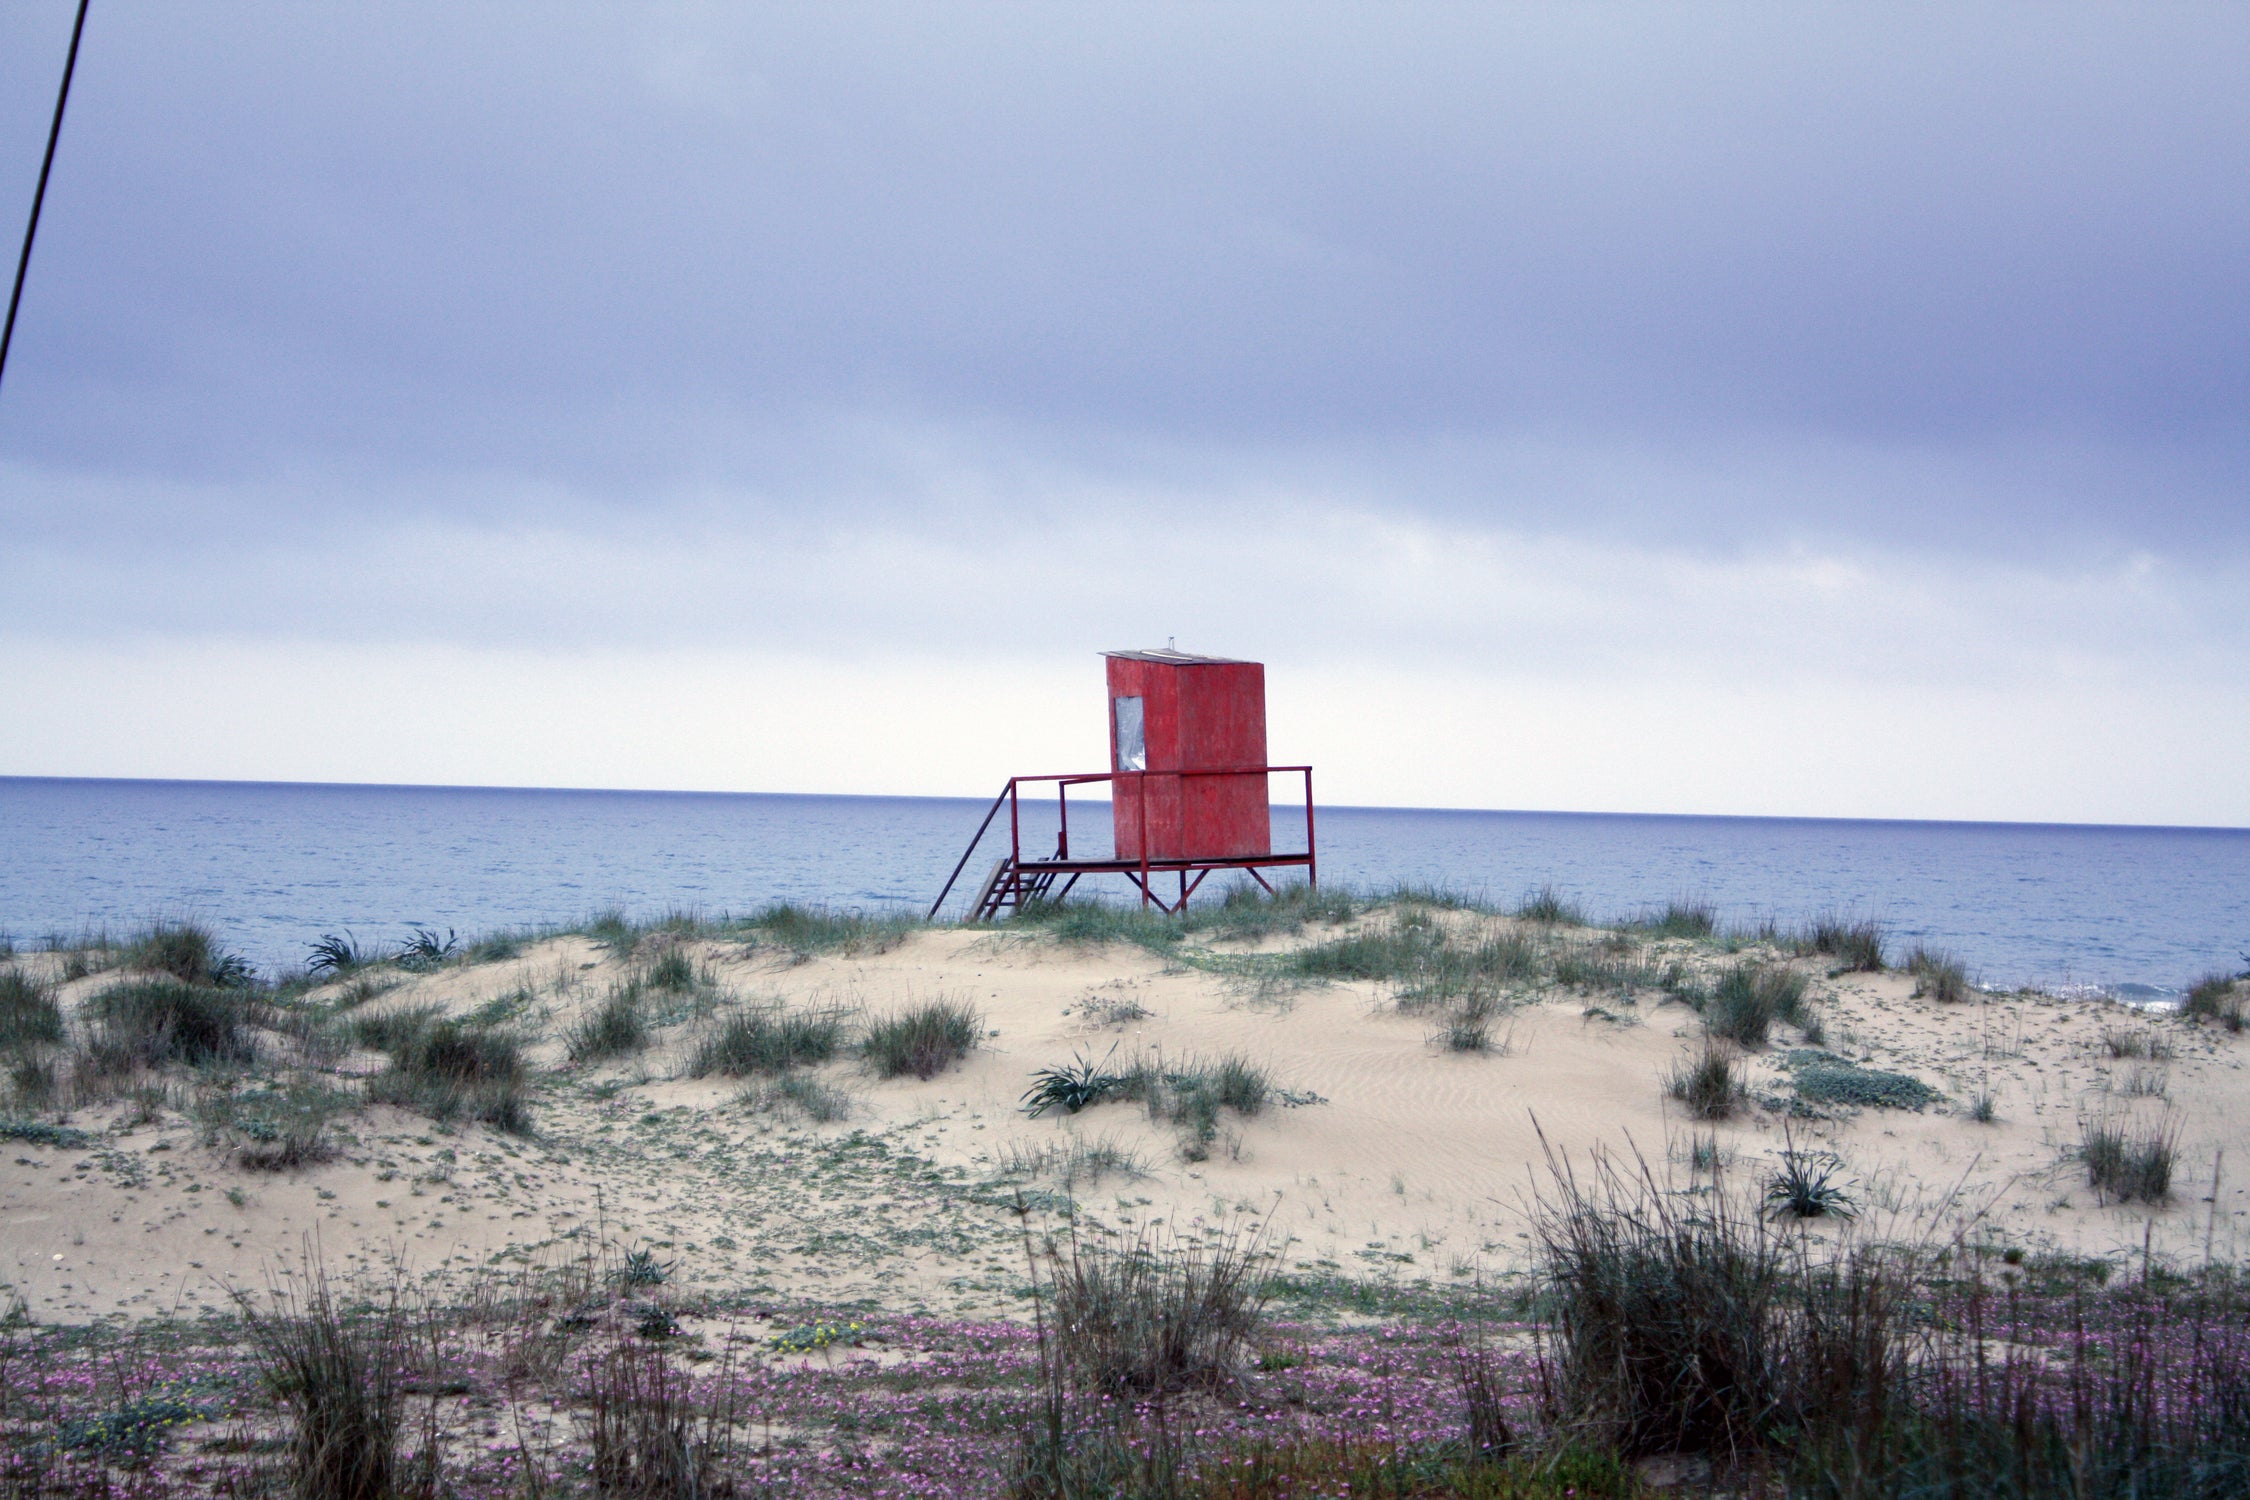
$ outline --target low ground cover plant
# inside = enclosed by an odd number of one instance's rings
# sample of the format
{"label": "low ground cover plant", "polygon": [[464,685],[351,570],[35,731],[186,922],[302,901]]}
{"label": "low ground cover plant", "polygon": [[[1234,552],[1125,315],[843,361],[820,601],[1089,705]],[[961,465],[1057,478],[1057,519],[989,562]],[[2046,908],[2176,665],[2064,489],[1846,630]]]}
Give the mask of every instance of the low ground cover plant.
{"label": "low ground cover plant", "polygon": [[1922,1109],[1943,1099],[1939,1091],[1911,1075],[1865,1067],[1822,1049],[1800,1049],[1787,1052],[1782,1063],[1791,1074],[1798,1100],[1810,1105],[1855,1108]]}

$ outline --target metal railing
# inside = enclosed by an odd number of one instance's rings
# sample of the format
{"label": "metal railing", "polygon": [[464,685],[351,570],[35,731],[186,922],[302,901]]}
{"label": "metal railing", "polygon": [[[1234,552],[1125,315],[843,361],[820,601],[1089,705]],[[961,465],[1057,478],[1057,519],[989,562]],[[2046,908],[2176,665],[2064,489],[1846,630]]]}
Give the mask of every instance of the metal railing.
{"label": "metal railing", "polygon": [[[1310,765],[1264,765],[1236,767],[1012,776],[995,799],[928,912],[928,920],[934,920],[1004,804],[1009,810],[1010,866],[1020,868],[1029,863],[1054,868],[1070,868],[1080,873],[1119,872],[1135,879],[1146,905],[1153,898],[1148,882],[1153,870],[1172,870],[1185,871],[1225,868],[1246,869],[1264,886],[1255,869],[1262,866],[1304,865],[1308,883],[1317,885],[1316,829]],[[1182,778],[1296,774],[1304,779],[1305,849],[1302,854],[1218,856],[1151,857],[1147,816],[1148,780],[1153,777]],[[1069,854],[1068,789],[1074,785],[1132,782],[1137,803],[1140,848],[1136,859],[1073,860]],[[1057,785],[1058,825],[1057,851],[1051,858],[1027,862],[1022,855],[1021,787],[1047,783]]]}

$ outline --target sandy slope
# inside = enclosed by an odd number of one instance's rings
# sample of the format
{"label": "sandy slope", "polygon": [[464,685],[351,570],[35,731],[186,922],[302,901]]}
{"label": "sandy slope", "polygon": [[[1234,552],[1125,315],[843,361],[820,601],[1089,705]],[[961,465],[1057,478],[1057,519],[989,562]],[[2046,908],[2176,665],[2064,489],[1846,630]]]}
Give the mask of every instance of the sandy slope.
{"label": "sandy slope", "polygon": [[[1548,990],[1513,1013],[1502,1054],[1449,1055],[1373,984],[1322,986],[1262,999],[1211,973],[1127,947],[1068,948],[1039,937],[936,929],[881,952],[780,962],[724,941],[692,945],[715,988],[700,1009],[764,997],[882,1011],[932,996],[967,998],[983,1010],[990,1037],[965,1066],[928,1082],[875,1080],[847,1061],[821,1071],[856,1097],[851,1118],[824,1126],[742,1104],[736,1083],[682,1076],[701,1018],[686,1006],[649,1051],[623,1064],[576,1069],[563,1058],[559,1029],[625,971],[625,962],[582,938],[552,939],[508,961],[410,979],[375,1005],[438,1001],[458,1013],[519,991],[534,997],[521,1023],[542,1034],[536,1139],[446,1127],[385,1107],[347,1117],[340,1160],[288,1176],[246,1174],[177,1111],[116,1105],[78,1111],[90,1150],[0,1141],[0,1280],[42,1321],[218,1306],[228,1283],[253,1286],[315,1236],[329,1261],[376,1265],[394,1253],[425,1274],[556,1254],[591,1226],[672,1260],[680,1283],[792,1302],[872,1302],[892,1310],[991,1311],[1014,1307],[1023,1264],[1011,1197],[1026,1185],[1048,1223],[1064,1185],[1007,1170],[1024,1148],[1099,1137],[1139,1153],[1149,1173],[1075,1185],[1079,1210],[1097,1221],[1194,1229],[1258,1219],[1303,1273],[1447,1280],[1520,1268],[1545,1139],[1563,1153],[1636,1149],[1684,1182],[1690,1130],[1661,1081],[1701,1032],[1686,1006]],[[1920,1076],[1949,1095],[1945,1105],[1791,1124],[1799,1144],[1831,1145],[1844,1159],[1871,1227],[1906,1236],[1972,1234],[2028,1248],[2098,1255],[2237,1253],[2250,1220],[2250,1042],[2088,1000],[1999,995],[1949,1007],[1912,997],[1908,978],[1811,972],[1837,1052]],[[1174,1131],[1128,1103],[1034,1121],[1016,1107],[1033,1068],[1115,1054],[1245,1052],[1304,1103],[1229,1122],[1208,1161],[1181,1160]],[[2084,1115],[2103,1110],[2175,1122],[2183,1145],[2174,1201],[2162,1210],[2097,1204],[2072,1156]],[[1730,1181],[1756,1185],[1783,1144],[1785,1113],[1754,1108],[1715,1129]],[[2175,1046],[2156,1100],[2118,1093],[2135,1063],[2110,1059],[2103,1033],[2118,1026],[2155,1030]],[[1753,1063],[1753,1090],[1783,1093],[1777,1047]],[[1963,1105],[1980,1085],[1997,1095],[1999,1121],[1972,1123]],[[1131,1000],[1147,1017],[1106,1025],[1101,1005]],[[1652,951],[1715,965],[1711,948],[1670,943]],[[381,1063],[363,1052],[334,1065],[346,1077]],[[2205,1202],[2220,1151],[2226,1170],[2216,1204]],[[99,975],[67,987],[69,1003],[109,980]]]}

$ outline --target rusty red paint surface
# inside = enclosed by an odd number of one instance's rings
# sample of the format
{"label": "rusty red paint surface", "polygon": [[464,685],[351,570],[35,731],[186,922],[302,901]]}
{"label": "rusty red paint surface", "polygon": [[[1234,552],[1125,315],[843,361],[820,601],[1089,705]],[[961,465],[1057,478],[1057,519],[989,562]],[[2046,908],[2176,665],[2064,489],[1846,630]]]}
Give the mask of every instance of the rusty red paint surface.
{"label": "rusty red paint surface", "polygon": [[1136,781],[1121,778],[1113,787],[1116,856],[1121,859],[1192,859],[1255,856],[1271,853],[1271,828],[1266,775],[1180,775],[1266,764],[1264,671],[1261,663],[1196,658],[1151,652],[1110,654],[1107,661],[1113,770],[1131,770],[1120,758],[1118,699],[1140,698],[1146,775]]}

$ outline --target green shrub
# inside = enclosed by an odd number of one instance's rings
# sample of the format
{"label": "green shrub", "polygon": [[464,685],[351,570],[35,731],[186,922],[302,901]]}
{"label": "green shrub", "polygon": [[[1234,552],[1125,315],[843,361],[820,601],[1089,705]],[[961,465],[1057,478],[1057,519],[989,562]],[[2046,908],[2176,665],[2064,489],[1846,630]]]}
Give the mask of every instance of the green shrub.
{"label": "green shrub", "polygon": [[242,991],[209,987],[166,977],[124,982],[95,995],[87,1008],[95,1022],[94,1049],[105,1066],[112,1068],[155,1067],[170,1063],[197,1065],[251,1062],[255,1056],[253,1024],[260,1017],[252,1001]]}
{"label": "green shrub", "polygon": [[0,1050],[61,1043],[65,1036],[64,1018],[51,988],[18,968],[0,969]]}
{"label": "green shrub", "polygon": [[981,1014],[965,1003],[937,1000],[877,1019],[869,1024],[861,1051],[878,1076],[889,1078],[909,1075],[926,1080],[953,1066],[979,1045],[985,1028]]}
{"label": "green shrub", "polygon": [[51,1146],[64,1149],[84,1149],[94,1144],[94,1137],[82,1130],[43,1121],[0,1118],[0,1139]]}
{"label": "green shrub", "polygon": [[688,1069],[693,1077],[716,1075],[736,1077],[783,1073],[795,1067],[824,1063],[834,1057],[842,1042],[843,1020],[833,1012],[801,1012],[775,1005],[729,1013],[697,1044]]}

